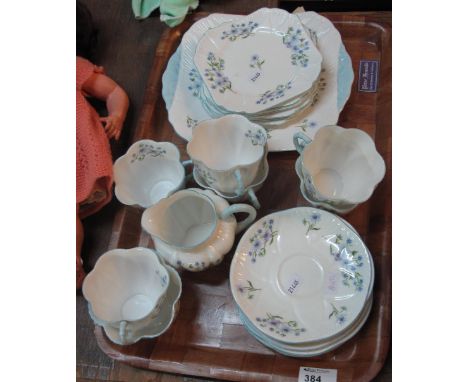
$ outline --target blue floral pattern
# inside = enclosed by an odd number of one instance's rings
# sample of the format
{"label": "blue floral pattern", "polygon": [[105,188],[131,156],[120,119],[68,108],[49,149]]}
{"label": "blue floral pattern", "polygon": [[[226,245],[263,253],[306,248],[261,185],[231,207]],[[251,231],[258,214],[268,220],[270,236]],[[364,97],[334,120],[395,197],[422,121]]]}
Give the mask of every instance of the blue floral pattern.
{"label": "blue floral pattern", "polygon": [[357,250],[353,249],[353,239],[349,238],[344,240],[342,235],[339,234],[335,236],[334,245],[330,243],[330,255],[334,257],[335,261],[339,261],[342,265],[341,272],[343,285],[354,288],[357,292],[361,292],[363,289],[363,280],[362,276],[357,270],[363,266],[363,257]]}
{"label": "blue floral pattern", "polygon": [[315,212],[308,217],[309,218],[304,218],[302,222],[304,226],[308,227],[307,228],[306,235],[311,231],[317,230],[321,230],[320,229],[317,225],[321,218],[321,216],[319,213]]}
{"label": "blue floral pattern", "polygon": [[146,156],[156,157],[160,156],[164,156],[165,153],[166,155],[166,150],[159,146],[155,147],[151,144],[144,143],[140,143],[138,147],[138,152],[132,154],[131,164],[132,163],[136,161],[142,161],[144,160]]}
{"label": "blue floral pattern", "polygon": [[199,167],[199,165],[195,165],[194,170],[198,176],[202,178],[209,186],[212,186],[213,184],[216,180],[210,172]]}
{"label": "blue floral pattern", "polygon": [[304,119],[301,124],[296,127],[300,127],[302,131],[306,132],[307,129],[312,129],[316,127],[317,125],[317,123],[313,121],[308,119]]}
{"label": "blue floral pattern", "polygon": [[[197,261],[193,263],[188,263],[186,264],[179,260],[178,259],[176,263],[177,267],[187,269],[191,271],[201,271],[211,265],[210,263],[205,263],[205,261]],[[212,264],[215,265],[219,263],[217,262]]]}
{"label": "blue floral pattern", "polygon": [[305,52],[310,48],[309,44],[309,40],[302,36],[302,30],[298,28],[295,31],[293,27],[289,27],[286,33],[283,37],[283,44],[293,52],[291,55],[291,63],[296,66],[300,66],[304,67],[304,68],[308,66],[309,58]]}
{"label": "blue floral pattern", "polygon": [[157,269],[155,273],[159,276],[161,277],[161,286],[164,287],[167,285],[168,280],[168,276],[166,275],[161,276],[159,269]]}
{"label": "blue floral pattern", "polygon": [[230,80],[225,76],[223,72],[225,68],[225,61],[221,58],[217,59],[214,54],[210,52],[207,57],[207,61],[209,68],[205,69],[204,75],[211,83],[211,89],[218,89],[219,93],[223,93],[227,90],[232,91],[231,87],[232,85]]}
{"label": "blue floral pattern", "polygon": [[260,70],[261,70],[261,66],[265,63],[265,60],[260,58],[261,57],[257,54],[255,54],[251,56],[250,65],[251,68],[257,68]]}
{"label": "blue floral pattern", "polygon": [[255,292],[259,291],[262,289],[260,288],[255,288],[250,280],[247,280],[247,286],[240,286],[237,288],[240,293],[242,294],[245,292],[247,292],[247,297],[248,299],[252,299],[254,296]]}
{"label": "blue floral pattern", "polygon": [[262,94],[260,98],[256,102],[256,104],[265,104],[268,102],[274,101],[276,99],[280,98],[284,96],[286,91],[292,88],[292,81],[288,81],[287,83],[283,85],[283,84],[278,85],[274,90],[269,90]]}
{"label": "blue floral pattern", "polygon": [[250,138],[252,145],[256,146],[259,145],[264,145],[266,142],[267,141],[267,137],[265,135],[262,130],[258,129],[255,133],[253,132],[249,129],[245,134],[246,138]]}
{"label": "blue floral pattern", "polygon": [[343,325],[346,321],[346,313],[347,309],[346,306],[342,306],[338,309],[336,308],[334,304],[330,303],[332,307],[332,311],[329,315],[329,319],[332,319],[330,318],[335,317],[336,322],[340,325]]}
{"label": "blue floral pattern", "polygon": [[201,94],[200,93],[202,86],[202,80],[197,70],[193,68],[189,71],[189,80],[191,83],[188,87],[188,88],[191,92],[193,96],[197,97]]}
{"label": "blue floral pattern", "polygon": [[192,129],[192,128],[196,127],[199,121],[195,119],[193,119],[189,116],[187,116],[186,123],[187,127]]}
{"label": "blue floral pattern", "polygon": [[236,41],[239,37],[244,39],[254,34],[253,31],[260,25],[256,22],[250,21],[248,23],[232,24],[228,31],[223,31],[221,38],[222,40],[227,39],[231,41]]}
{"label": "blue floral pattern", "polygon": [[273,230],[274,219],[266,219],[262,224],[262,228],[257,229],[255,233],[249,240],[252,246],[248,254],[250,258],[252,263],[254,263],[257,261],[257,257],[264,257],[266,254],[266,249],[267,245],[272,245],[275,239],[278,234],[278,231]]}
{"label": "blue floral pattern", "polygon": [[299,328],[297,322],[293,320],[286,320],[281,316],[277,315],[273,315],[267,312],[265,317],[257,317],[256,320],[258,324],[262,327],[268,327],[269,331],[273,332],[284,337],[287,335],[294,334],[296,337],[307,330],[304,328]]}

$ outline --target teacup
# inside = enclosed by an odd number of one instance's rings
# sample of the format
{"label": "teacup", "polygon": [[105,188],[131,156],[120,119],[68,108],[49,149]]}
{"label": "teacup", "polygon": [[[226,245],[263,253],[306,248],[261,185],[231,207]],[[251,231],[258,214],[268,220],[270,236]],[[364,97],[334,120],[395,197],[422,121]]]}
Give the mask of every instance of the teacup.
{"label": "teacup", "polygon": [[115,181],[115,193],[118,200],[122,203],[128,205],[138,205],[144,208],[148,207],[174,192],[183,188],[188,177],[185,174],[185,167],[191,163],[191,161],[180,162],[180,152],[174,144],[167,142],[157,142],[150,140],[141,140],[134,143],[128,150],[126,154],[116,160],[113,168]]}
{"label": "teacup", "polygon": [[249,200],[250,202],[257,210],[261,208],[260,203],[256,195],[256,193],[263,185],[268,175],[269,169],[268,162],[266,156],[265,156],[261,163],[256,177],[250,186],[245,190],[243,194],[239,195],[235,194],[229,194],[223,193],[211,187],[205,183],[203,179],[199,178],[197,172],[194,172],[193,175],[194,181],[201,187],[212,190],[218,195],[230,203],[235,203],[244,201]]}
{"label": "teacup", "polygon": [[137,247],[128,250],[120,249],[115,249],[107,252],[98,259],[94,268],[87,276],[84,281],[82,291],[90,306],[91,316],[97,325],[113,327],[118,330],[121,342],[125,344],[131,337],[131,333],[142,328],[157,316],[169,285],[169,275],[167,270],[160,262],[154,251],[146,248]]}
{"label": "teacup", "polygon": [[[177,315],[180,301],[179,302],[182,290],[182,281],[177,271],[170,266],[164,265],[169,274],[169,286],[163,303],[157,317],[149,321],[147,325],[136,330],[132,331],[131,335],[127,337],[126,342],[122,343],[118,330],[108,326],[104,326],[103,328],[108,338],[113,342],[119,345],[129,345],[135,343],[144,338],[152,338],[159,337],[167,331],[174,321]],[[92,314],[91,309],[89,314]]]}
{"label": "teacup", "polygon": [[312,140],[301,132],[295,134],[293,139],[296,149],[301,155],[301,166],[306,190],[309,197],[314,201],[330,205],[336,210],[344,210],[348,212],[359,204],[369,199],[378,183],[383,179],[385,172],[385,164],[383,159],[377,151],[371,136],[361,130],[352,128],[346,129],[339,126],[330,125],[319,129]]}
{"label": "teacup", "polygon": [[[226,201],[209,190],[193,189],[179,191],[161,201],[144,211],[141,221],[142,226],[152,237],[156,250],[168,263],[177,268],[184,268],[191,271],[200,271],[212,265],[218,264],[226,253],[230,250],[234,242],[235,234],[247,228],[256,218],[256,211],[252,206],[245,204],[235,204],[230,206]],[[237,222],[233,214],[241,212],[249,214],[243,221]]]}
{"label": "teacup", "polygon": [[257,174],[261,161],[268,150],[267,145],[267,133],[264,128],[259,125],[251,123],[248,119],[240,115],[227,115],[218,119],[206,120],[200,123],[194,128],[191,141],[187,144],[187,152],[194,164],[194,171],[209,186],[223,193],[234,193],[238,195],[243,194],[246,188],[251,185]]}

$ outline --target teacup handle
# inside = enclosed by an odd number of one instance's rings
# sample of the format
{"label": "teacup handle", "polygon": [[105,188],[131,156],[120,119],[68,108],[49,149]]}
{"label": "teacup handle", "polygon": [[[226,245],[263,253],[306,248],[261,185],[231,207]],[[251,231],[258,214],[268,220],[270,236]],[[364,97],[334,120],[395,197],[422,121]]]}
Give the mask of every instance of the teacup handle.
{"label": "teacup handle", "polygon": [[308,145],[312,140],[312,139],[302,132],[298,132],[294,134],[293,138],[293,142],[295,147],[300,155],[303,151],[306,145]]}
{"label": "teacup handle", "polygon": [[238,213],[244,212],[250,215],[242,221],[237,223],[236,234],[247,228],[255,220],[257,213],[254,207],[247,204],[235,204],[226,208],[221,214],[220,218],[224,220],[231,215]]}
{"label": "teacup handle", "polygon": [[[192,165],[193,165],[193,161],[190,159],[182,162],[182,164],[187,174],[188,171],[187,168]],[[193,175],[193,173],[191,170],[185,177],[185,183],[192,179]]]}
{"label": "teacup handle", "polygon": [[236,179],[237,184],[236,195],[240,196],[241,195],[244,193],[244,189],[245,189],[241,174],[240,169],[236,169],[234,173],[234,175]]}
{"label": "teacup handle", "polygon": [[256,196],[255,191],[251,188],[250,187],[247,191],[249,198],[252,204],[256,209],[260,209],[260,204]]}
{"label": "teacup handle", "polygon": [[120,323],[119,330],[119,335],[122,343],[125,344],[126,342],[127,332],[126,334],[126,329],[128,322],[124,320],[123,319]]}

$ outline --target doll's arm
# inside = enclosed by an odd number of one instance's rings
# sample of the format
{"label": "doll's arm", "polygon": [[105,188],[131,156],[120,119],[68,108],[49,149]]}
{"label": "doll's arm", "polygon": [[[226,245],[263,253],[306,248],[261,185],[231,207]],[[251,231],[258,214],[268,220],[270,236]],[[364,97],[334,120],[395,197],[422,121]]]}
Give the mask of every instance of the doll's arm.
{"label": "doll's arm", "polygon": [[103,73],[95,72],[88,78],[82,86],[82,89],[88,94],[100,100],[106,101],[108,116],[99,119],[104,123],[104,128],[109,139],[112,138],[119,139],[129,105],[128,97],[124,90],[114,81]]}

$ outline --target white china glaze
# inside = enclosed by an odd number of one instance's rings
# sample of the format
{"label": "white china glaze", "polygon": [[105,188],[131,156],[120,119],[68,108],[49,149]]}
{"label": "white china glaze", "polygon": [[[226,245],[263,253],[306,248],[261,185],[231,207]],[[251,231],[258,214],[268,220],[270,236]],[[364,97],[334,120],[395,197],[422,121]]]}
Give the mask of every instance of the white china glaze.
{"label": "white china glaze", "polygon": [[126,154],[117,159],[113,167],[115,186],[115,193],[118,200],[122,203],[128,205],[138,205],[144,208],[148,207],[177,190],[183,188],[185,181],[185,171],[184,167],[180,162],[180,156],[179,151],[174,144],[167,142],[157,142],[150,140],[140,140],[131,145]]}
{"label": "white china glaze", "polygon": [[169,282],[169,276],[166,269],[160,262],[156,254],[151,249],[137,247],[130,249],[115,249],[107,252],[98,259],[94,268],[85,278],[82,289],[84,297],[90,304],[96,324],[103,326],[111,326],[118,330],[122,342],[126,342],[129,331],[146,324],[148,320],[156,316],[165,297]]}
{"label": "white china glaze", "polygon": [[338,217],[328,212],[307,207],[300,207],[271,214],[258,221],[248,229],[241,239],[231,264],[230,283],[234,299],[244,313],[259,331],[276,340],[291,343],[304,343],[323,340],[334,336],[346,329],[360,313],[372,288],[373,276],[370,255],[358,235]]}
{"label": "white china glaze", "polygon": [[247,118],[237,115],[228,115],[218,119],[202,121],[194,130],[193,135],[187,146],[187,152],[194,164],[194,172],[211,187],[223,193],[232,193],[241,194],[251,185],[257,174],[260,163],[267,153],[267,134],[263,127],[251,123]]}
{"label": "white china glaze", "polygon": [[[225,255],[232,247],[236,233],[246,227],[255,219],[256,213],[255,209],[249,205],[239,204],[230,206],[226,201],[209,190],[193,189],[187,189],[176,193],[144,211],[141,222],[142,226],[152,237],[157,253],[168,263],[178,269],[185,269],[191,271],[201,271],[211,266],[219,264]],[[250,215],[244,221],[237,223],[231,212],[246,212]]]}

